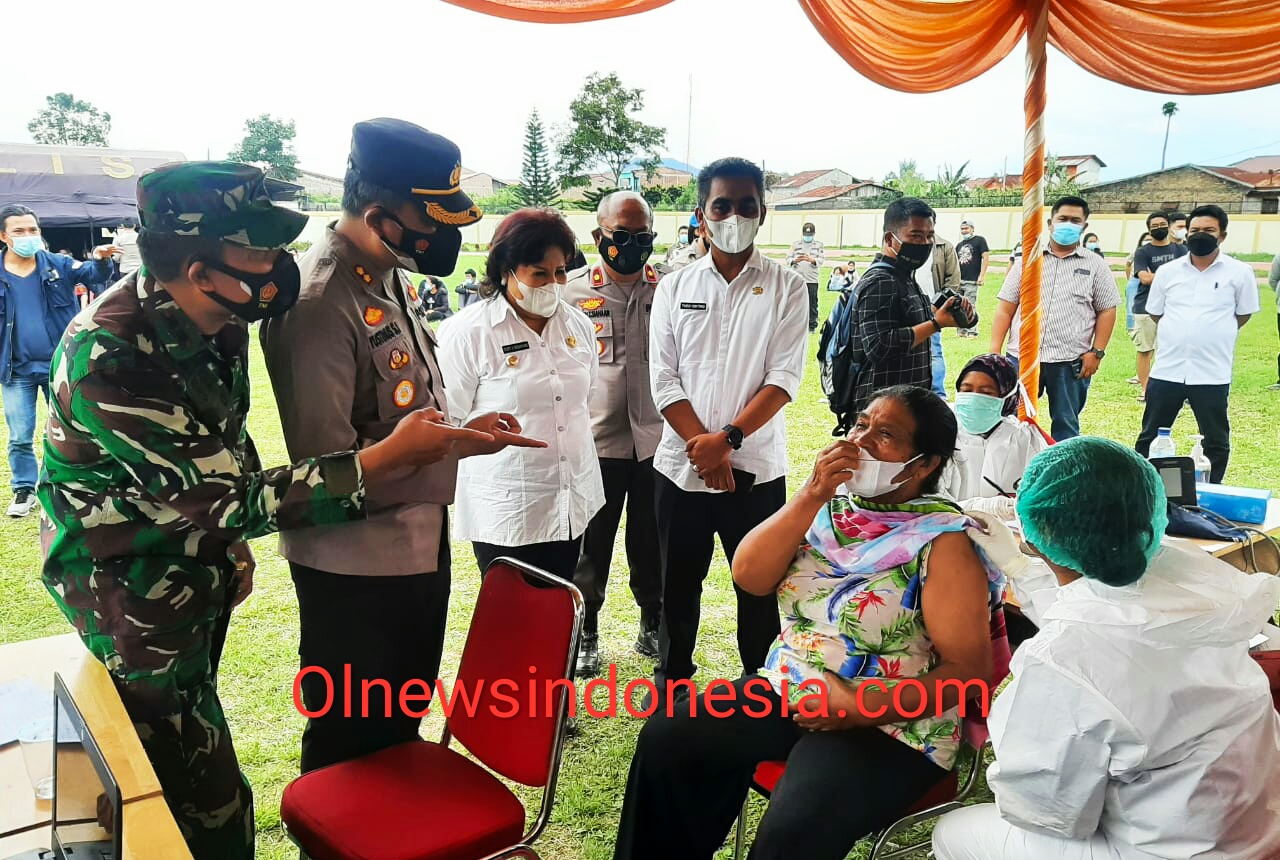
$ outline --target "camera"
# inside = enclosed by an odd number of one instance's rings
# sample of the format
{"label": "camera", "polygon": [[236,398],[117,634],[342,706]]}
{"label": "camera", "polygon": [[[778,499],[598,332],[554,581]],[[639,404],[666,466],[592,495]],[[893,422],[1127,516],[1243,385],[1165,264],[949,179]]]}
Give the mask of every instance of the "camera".
{"label": "camera", "polygon": [[971,329],[977,326],[979,318],[976,308],[966,309],[963,297],[951,289],[941,289],[933,303],[934,309],[940,309],[949,298],[956,298],[955,302],[950,309],[950,312],[958,324],[960,328]]}

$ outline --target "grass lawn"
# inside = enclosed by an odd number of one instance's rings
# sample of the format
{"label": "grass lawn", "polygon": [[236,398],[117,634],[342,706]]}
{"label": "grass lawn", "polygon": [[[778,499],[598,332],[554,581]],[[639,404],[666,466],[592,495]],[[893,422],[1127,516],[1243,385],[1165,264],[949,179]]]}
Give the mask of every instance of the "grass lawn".
{"label": "grass lawn", "polygon": [[[258,561],[255,594],[235,613],[220,677],[220,692],[229,717],[241,763],[255,790],[259,858],[293,860],[298,855],[282,833],[279,817],[280,792],[297,771],[302,718],[292,709],[291,692],[296,665],[297,615],[288,570],[272,538],[253,542]],[[581,735],[567,746],[553,821],[538,845],[543,857],[597,860],[610,857],[628,768],[639,723],[624,717],[608,720],[580,719]],[[1280,392],[1266,391],[1276,372],[1275,296],[1264,286],[1260,314],[1244,329],[1236,355],[1236,380],[1231,399],[1234,448],[1227,481],[1280,490],[1280,457],[1276,456],[1280,418]],[[70,629],[40,583],[36,517],[21,520],[0,519],[0,643],[63,633]],[[1132,444],[1139,428],[1142,407],[1126,379],[1134,373],[1134,352],[1120,314],[1120,329],[1113,339],[1082,418],[1083,431]],[[705,679],[737,676],[733,594],[723,556],[718,554],[703,600],[703,633],[696,658]],[[818,386],[814,358],[817,336],[810,337],[809,365],[799,399],[787,409],[792,489],[806,478],[815,453],[829,442],[832,420]],[[648,676],[651,666],[631,650],[639,617],[626,588],[625,557],[620,544],[615,560],[614,591],[600,624],[605,661],[617,661],[620,680]],[[478,577],[470,546],[454,545],[454,590],[442,677],[453,675],[477,590]],[[249,425],[265,464],[283,464],[286,458],[274,404],[255,339],[253,367],[254,401]],[[963,341],[950,330],[943,336],[950,380],[967,357],[986,350],[987,336]],[[981,330],[987,333],[1002,273],[991,273],[980,298]],[[1181,451],[1189,450],[1186,436],[1196,430],[1190,411],[1185,410],[1174,431]],[[481,268],[481,256],[470,254],[459,260],[458,269]],[[433,716],[424,734],[437,737],[440,722]],[[836,295],[822,292],[824,319]],[[8,484],[7,464],[0,464],[0,483]],[[757,801],[752,807],[757,818],[764,805]],[[865,856],[865,844],[853,856]]]}

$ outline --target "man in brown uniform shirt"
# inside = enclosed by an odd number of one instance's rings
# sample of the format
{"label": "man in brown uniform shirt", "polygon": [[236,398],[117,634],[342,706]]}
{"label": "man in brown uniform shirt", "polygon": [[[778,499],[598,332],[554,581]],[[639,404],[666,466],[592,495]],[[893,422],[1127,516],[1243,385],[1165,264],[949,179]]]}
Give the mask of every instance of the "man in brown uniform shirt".
{"label": "man in brown uniform shirt", "polygon": [[[384,437],[412,410],[431,406],[450,424],[424,296],[397,268],[444,276],[453,271],[461,241],[460,226],[477,221],[482,213],[458,187],[461,154],[453,142],[410,123],[393,119],[377,119],[355,125],[343,197],[343,215],[301,259],[302,289],[298,304],[289,314],[263,325],[261,338],[290,453],[362,448]],[[402,470],[367,488],[367,521],[281,532],[281,553],[288,559],[299,602],[301,666],[322,666],[338,685],[348,663],[354,700],[358,700],[361,680],[386,679],[391,697],[374,686],[366,715],[354,706],[348,718],[336,707],[307,723],[302,742],[303,772],[417,738],[421,720],[401,712],[397,694],[408,679],[435,680],[441,659],[450,585],[450,557],[446,511],[453,498],[459,456],[496,451],[508,444],[530,445],[512,416],[490,414],[467,425],[495,436],[492,446],[457,447],[432,465]],[[307,710],[319,710],[329,692],[322,676],[312,672],[302,680],[302,699]]]}

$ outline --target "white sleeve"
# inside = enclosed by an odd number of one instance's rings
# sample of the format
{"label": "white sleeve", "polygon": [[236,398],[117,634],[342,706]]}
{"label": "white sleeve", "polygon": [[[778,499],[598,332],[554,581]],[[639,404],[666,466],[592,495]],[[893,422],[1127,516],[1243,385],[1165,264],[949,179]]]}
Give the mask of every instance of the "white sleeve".
{"label": "white sleeve", "polygon": [[994,700],[988,722],[997,759],[988,771],[988,783],[993,792],[1001,817],[1011,824],[1035,832],[1071,839],[1085,839],[1097,831],[1104,803],[1112,754],[1111,743],[1120,725],[1120,715],[1083,682],[1044,662],[1034,651],[1015,658],[1014,681]]}
{"label": "white sleeve", "polygon": [[437,360],[444,378],[448,407],[451,418],[465,422],[469,419],[479,382],[478,363],[475,356],[477,333],[459,322],[460,317],[450,317],[440,327],[438,333],[439,348],[437,352]]}
{"label": "white sleeve", "polygon": [[679,355],[671,317],[674,303],[670,297],[675,288],[676,277],[669,275],[662,279],[657,286],[650,314],[650,377],[653,400],[659,412],[680,401],[689,399],[688,394],[683,390],[679,373]]}
{"label": "white sleeve", "polygon": [[792,402],[796,401],[804,370],[807,344],[808,308],[805,285],[798,276],[784,278],[784,297],[778,324],[769,335],[769,341],[765,358],[765,375],[761,386],[770,385],[775,386],[786,392]]}
{"label": "white sleeve", "polygon": [[1168,284],[1171,276],[1169,273],[1171,269],[1167,266],[1162,266],[1156,272],[1149,290],[1146,306],[1147,315],[1159,316],[1164,314]]}
{"label": "white sleeve", "polygon": [[1246,265],[1242,269],[1240,276],[1235,279],[1236,308],[1235,313],[1239,316],[1251,315],[1260,311],[1259,291],[1256,276],[1251,268]]}

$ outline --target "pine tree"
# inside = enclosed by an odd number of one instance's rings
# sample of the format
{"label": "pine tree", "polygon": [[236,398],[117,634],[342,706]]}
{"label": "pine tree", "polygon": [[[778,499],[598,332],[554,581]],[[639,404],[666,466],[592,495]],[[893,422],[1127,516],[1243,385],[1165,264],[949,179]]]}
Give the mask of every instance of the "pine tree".
{"label": "pine tree", "polygon": [[531,113],[527,123],[521,184],[517,187],[516,192],[522,204],[526,206],[559,207],[561,203],[556,182],[552,177],[543,125],[536,110]]}

